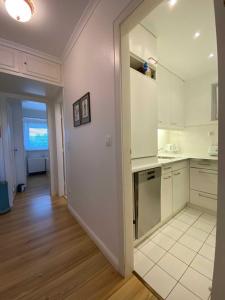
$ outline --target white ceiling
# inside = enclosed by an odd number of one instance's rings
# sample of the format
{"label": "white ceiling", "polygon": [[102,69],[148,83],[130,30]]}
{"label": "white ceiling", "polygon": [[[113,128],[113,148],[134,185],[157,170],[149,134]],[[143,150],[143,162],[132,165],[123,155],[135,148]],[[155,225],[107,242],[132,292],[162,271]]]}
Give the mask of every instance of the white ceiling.
{"label": "white ceiling", "polygon": [[4,73],[0,73],[0,91],[4,93],[11,93],[19,95],[23,95],[28,98],[29,96],[32,97],[36,97],[51,100],[60,92],[62,88],[57,86],[42,82],[14,75]]}
{"label": "white ceiling", "polygon": [[[216,34],[214,11],[213,0],[177,0],[177,4],[172,7],[169,6],[167,0],[165,0],[150,14],[143,20],[142,24],[149,30],[157,36],[158,56],[159,62],[167,66],[172,71],[176,73],[185,80],[198,76],[204,73],[208,73],[217,70],[217,57]],[[197,30],[201,33],[200,37],[196,39],[192,38]],[[214,53],[215,56],[211,59],[208,58],[210,53]]]}
{"label": "white ceiling", "polygon": [[55,56],[60,57],[62,54],[67,42],[71,35],[76,24],[79,20],[84,10],[88,4],[89,0],[33,0],[35,7],[35,14],[29,23],[20,23],[12,19],[6,12],[4,4],[4,0],[0,0],[0,37],[14,42],[19,43],[37,50],[42,51]]}

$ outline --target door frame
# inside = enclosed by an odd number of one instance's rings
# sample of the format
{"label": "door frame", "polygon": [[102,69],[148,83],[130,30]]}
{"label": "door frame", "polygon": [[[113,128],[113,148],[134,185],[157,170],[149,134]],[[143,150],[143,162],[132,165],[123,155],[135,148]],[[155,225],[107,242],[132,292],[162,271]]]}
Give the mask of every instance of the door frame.
{"label": "door frame", "polygon": [[131,275],[133,271],[133,233],[133,207],[131,161],[131,131],[130,108],[130,89],[129,70],[130,66],[129,49],[129,44],[128,35],[132,28],[136,26],[146,15],[164,0],[132,0],[128,6],[123,11],[114,23],[114,46],[115,68],[115,87],[116,109],[116,146],[117,175],[118,191],[119,206],[120,218],[121,222],[120,227],[122,229],[120,233],[121,248],[119,260],[119,271],[126,277]]}
{"label": "door frame", "polygon": [[[117,168],[119,192],[118,193],[118,199],[121,199],[120,204],[121,220],[121,240],[122,250],[120,254],[120,272],[125,276],[130,276],[133,270],[133,225],[132,220],[133,216],[132,209],[132,189],[131,162],[130,147],[131,149],[130,126],[129,79],[129,60],[127,56],[128,46],[128,32],[146,15],[146,11],[149,12],[164,0],[133,0],[115,21],[114,26],[115,83],[116,115],[117,153]],[[225,144],[223,136],[225,125],[225,115],[220,108],[219,115],[219,154],[218,163],[219,167],[218,178],[218,182],[219,188],[218,193],[217,232],[215,266],[214,270],[212,299],[220,299],[221,293],[225,296],[225,287],[223,283],[223,279],[225,274],[225,257],[221,263],[225,247],[224,229],[225,227],[225,203],[223,199],[225,195],[225,190],[223,180],[225,173]],[[218,46],[219,84],[221,85],[219,89],[219,99],[225,96],[225,55],[223,50],[225,41],[225,37],[222,21],[225,15],[225,9],[223,1],[214,0],[216,15],[217,42]],[[221,102],[221,108],[225,106],[225,102]]]}

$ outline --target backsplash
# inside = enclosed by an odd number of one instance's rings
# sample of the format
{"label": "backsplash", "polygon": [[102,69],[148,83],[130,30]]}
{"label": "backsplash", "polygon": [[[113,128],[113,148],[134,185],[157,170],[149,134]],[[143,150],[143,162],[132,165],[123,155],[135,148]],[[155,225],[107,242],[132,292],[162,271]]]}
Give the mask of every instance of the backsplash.
{"label": "backsplash", "polygon": [[218,145],[218,122],[213,124],[207,125],[193,126],[187,127],[183,130],[179,131],[158,129],[158,148],[160,152],[165,152],[166,144],[175,144],[179,149],[179,153],[190,154],[208,155],[209,146],[214,145]]}

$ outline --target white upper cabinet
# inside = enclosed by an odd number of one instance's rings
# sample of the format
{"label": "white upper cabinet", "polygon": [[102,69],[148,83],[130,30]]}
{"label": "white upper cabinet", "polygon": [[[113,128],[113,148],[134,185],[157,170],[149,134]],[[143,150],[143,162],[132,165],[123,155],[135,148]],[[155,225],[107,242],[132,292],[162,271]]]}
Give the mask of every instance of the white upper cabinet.
{"label": "white upper cabinet", "polygon": [[22,55],[22,72],[25,74],[32,76],[41,78],[52,81],[59,82],[61,81],[61,74],[60,65],[54,62],[49,61],[40,57],[28,54],[27,55],[26,53]]}
{"label": "white upper cabinet", "polygon": [[146,76],[131,68],[130,71],[131,101],[131,146],[132,158],[136,158],[152,156],[156,156],[158,151],[157,142],[157,94],[156,81]]}
{"label": "white upper cabinet", "polygon": [[27,53],[4,45],[0,45],[0,72],[8,73],[18,75],[16,76],[26,77],[51,83],[55,84],[60,85],[62,84],[61,71],[61,64],[49,59],[40,56]]}
{"label": "white upper cabinet", "polygon": [[130,51],[139,57],[146,61],[151,57],[152,57],[157,60],[157,41],[155,37],[147,30],[141,25],[137,25],[130,33],[129,35]]}
{"label": "white upper cabinet", "polygon": [[163,67],[159,65],[157,67],[157,83],[159,108],[158,113],[158,123],[159,128],[171,128],[178,129],[184,127],[184,82],[175,75]]}
{"label": "white upper cabinet", "polygon": [[0,44],[0,69],[8,70],[10,71],[14,71],[18,72],[19,70],[17,62],[17,54],[15,50],[11,48],[5,46],[1,46]]}

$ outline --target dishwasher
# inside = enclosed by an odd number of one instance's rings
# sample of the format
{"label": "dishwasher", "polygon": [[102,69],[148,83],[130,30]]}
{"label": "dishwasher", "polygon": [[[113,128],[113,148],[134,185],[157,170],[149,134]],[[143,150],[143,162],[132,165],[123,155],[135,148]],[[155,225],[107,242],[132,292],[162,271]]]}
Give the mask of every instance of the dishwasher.
{"label": "dishwasher", "polygon": [[135,235],[135,239],[139,239],[148,232],[156,225],[161,221],[161,176],[161,168],[155,168],[144,171],[138,172],[134,174],[134,215]]}

